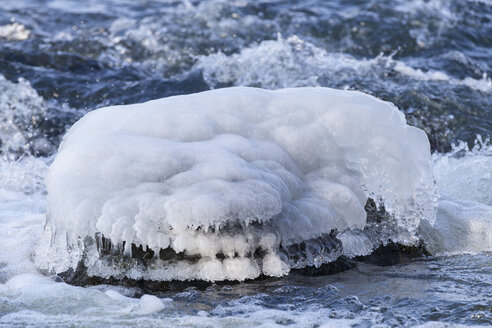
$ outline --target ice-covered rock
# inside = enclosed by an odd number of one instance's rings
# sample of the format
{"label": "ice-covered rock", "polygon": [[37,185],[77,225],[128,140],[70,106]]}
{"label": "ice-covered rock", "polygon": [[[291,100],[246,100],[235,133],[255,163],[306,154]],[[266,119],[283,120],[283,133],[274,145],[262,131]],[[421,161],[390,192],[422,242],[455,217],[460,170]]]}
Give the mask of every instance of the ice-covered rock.
{"label": "ice-covered rock", "polygon": [[[47,176],[48,197],[47,228],[51,234],[49,252],[38,257],[38,263],[52,271],[64,271],[82,261],[91,275],[167,280],[175,279],[242,280],[264,274],[274,276],[286,274],[290,268],[332,261],[342,254],[358,254],[357,250],[344,249],[343,240],[350,240],[346,247],[361,247],[366,254],[369,238],[336,238],[337,232],[363,230],[366,225],[365,205],[369,197],[381,203],[391,218],[395,234],[388,237],[396,242],[413,243],[420,219],[434,217],[433,184],[429,143],[423,131],[407,125],[404,116],[394,105],[359,92],[319,88],[286,89],[274,91],[251,88],[228,88],[184,96],[169,97],[140,104],[102,108],[86,115],[68,131]],[[146,261],[146,267],[134,259],[139,252],[155,257]],[[105,259],[115,248],[120,250],[120,260],[109,262]]]}

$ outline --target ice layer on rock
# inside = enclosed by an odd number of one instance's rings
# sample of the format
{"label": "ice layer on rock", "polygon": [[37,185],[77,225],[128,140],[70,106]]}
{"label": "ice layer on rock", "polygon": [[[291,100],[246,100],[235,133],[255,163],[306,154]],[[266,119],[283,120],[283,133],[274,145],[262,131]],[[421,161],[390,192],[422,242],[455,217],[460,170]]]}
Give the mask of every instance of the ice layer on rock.
{"label": "ice layer on rock", "polygon": [[[83,261],[90,274],[159,280],[186,279],[221,280],[243,280],[261,275],[281,276],[292,268],[332,261],[342,254],[357,255],[357,250],[344,249],[343,240],[351,241],[346,246],[362,244],[367,238],[346,237],[335,239],[338,232],[363,230],[367,224],[365,207],[368,197],[377,201],[392,218],[396,233],[391,238],[396,242],[413,243],[420,219],[434,217],[432,170],[429,143],[423,131],[407,125],[403,114],[392,104],[359,92],[319,88],[284,89],[276,91],[240,87],[214,90],[191,95],[170,97],[139,104],[103,108],[89,113],[75,124],[67,133],[47,177],[47,229],[50,233],[49,253],[37,260],[50,270],[60,272]],[[127,261],[109,264],[101,260],[101,250],[108,241],[128,258],[139,249],[154,256],[146,267]],[[361,253],[367,254],[367,246],[363,244]]]}

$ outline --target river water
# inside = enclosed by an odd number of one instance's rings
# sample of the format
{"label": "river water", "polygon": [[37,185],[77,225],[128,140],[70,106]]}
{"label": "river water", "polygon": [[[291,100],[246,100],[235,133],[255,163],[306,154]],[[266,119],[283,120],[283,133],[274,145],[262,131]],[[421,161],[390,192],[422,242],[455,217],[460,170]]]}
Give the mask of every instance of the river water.
{"label": "river water", "polygon": [[[89,0],[83,2],[63,0],[2,0],[0,8],[0,326],[63,327],[67,326],[218,327],[282,326],[299,327],[491,326],[492,322],[492,151],[489,140],[492,130],[492,2],[487,0],[341,1],[251,1]],[[145,292],[135,287],[105,285],[78,287],[61,282],[59,277],[41,275],[32,258],[45,223],[46,201],[45,175],[65,131],[88,111],[105,106],[131,103],[231,86],[249,86],[273,89],[288,87],[319,86],[362,91],[395,104],[406,116],[408,124],[424,129],[430,140],[435,177],[440,197],[435,228],[422,224],[421,233],[432,255],[389,267],[358,262],[357,267],[337,274],[313,277],[298,274],[238,283],[220,283],[169,291]]]}

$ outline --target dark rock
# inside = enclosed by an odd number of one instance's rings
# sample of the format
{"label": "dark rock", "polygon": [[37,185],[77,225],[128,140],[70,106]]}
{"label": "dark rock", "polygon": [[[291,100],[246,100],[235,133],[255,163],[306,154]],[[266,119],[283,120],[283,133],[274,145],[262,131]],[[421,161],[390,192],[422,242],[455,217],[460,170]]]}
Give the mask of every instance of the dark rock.
{"label": "dark rock", "polygon": [[356,267],[356,263],[352,260],[345,257],[341,257],[333,262],[322,264],[320,267],[310,266],[300,269],[294,269],[290,271],[292,272],[311,277],[329,275],[338,273],[343,272]]}
{"label": "dark rock", "polygon": [[365,256],[356,257],[355,260],[362,262],[376,265],[381,266],[389,266],[398,264],[407,263],[413,260],[413,259],[427,255],[431,255],[425,250],[423,243],[413,246],[407,246],[392,242],[385,245],[382,245],[375,250],[369,255]]}

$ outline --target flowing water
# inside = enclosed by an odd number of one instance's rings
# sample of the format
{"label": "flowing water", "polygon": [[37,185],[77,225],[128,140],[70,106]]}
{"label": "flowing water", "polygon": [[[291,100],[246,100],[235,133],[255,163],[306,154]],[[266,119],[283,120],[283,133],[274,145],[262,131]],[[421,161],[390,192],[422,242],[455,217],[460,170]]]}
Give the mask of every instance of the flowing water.
{"label": "flowing water", "polygon": [[[2,0],[0,10],[0,326],[64,327],[68,326],[245,327],[256,326],[321,327],[412,326],[435,327],[492,325],[492,150],[489,140],[492,130],[492,2],[488,0],[340,1],[253,1],[89,0],[84,2],[63,0]],[[59,277],[41,274],[33,259],[44,227],[47,202],[44,178],[66,130],[87,112],[107,105],[140,103],[148,100],[231,86],[249,86],[273,89],[288,87],[320,86],[362,91],[394,104],[405,114],[408,123],[426,131],[433,154],[433,170],[439,196],[435,223],[422,222],[418,231],[432,254],[390,267],[358,262],[357,267],[341,273],[311,277],[294,272],[280,278],[265,278],[243,282],[213,283],[152,292],[135,287],[102,285],[78,287],[63,283]]]}

